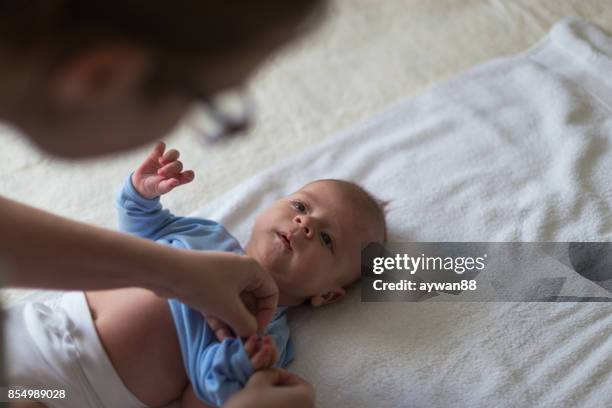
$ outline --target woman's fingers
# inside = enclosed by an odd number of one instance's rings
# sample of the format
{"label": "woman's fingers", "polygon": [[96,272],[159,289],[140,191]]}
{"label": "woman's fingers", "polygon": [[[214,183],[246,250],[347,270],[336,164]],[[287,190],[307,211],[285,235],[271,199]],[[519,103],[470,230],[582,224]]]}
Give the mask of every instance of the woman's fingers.
{"label": "woman's fingers", "polygon": [[226,337],[233,337],[230,329],[228,325],[223,322],[215,317],[209,316],[205,316],[206,320],[208,324],[215,334],[217,338],[221,343]]}

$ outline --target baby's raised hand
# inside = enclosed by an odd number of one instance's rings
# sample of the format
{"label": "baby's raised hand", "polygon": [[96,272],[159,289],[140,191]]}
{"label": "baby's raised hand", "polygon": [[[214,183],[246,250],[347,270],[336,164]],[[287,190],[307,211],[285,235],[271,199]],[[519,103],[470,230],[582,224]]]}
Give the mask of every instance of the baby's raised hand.
{"label": "baby's raised hand", "polygon": [[274,339],[269,335],[259,337],[256,335],[251,335],[245,343],[245,350],[250,358],[250,361],[255,371],[271,368],[276,362],[278,358],[278,351]]}
{"label": "baby's raised hand", "polygon": [[177,186],[191,182],[195,176],[194,172],[190,170],[182,171],[183,167],[182,163],[178,159],[180,154],[175,148],[164,153],[165,145],[163,142],[158,142],[154,149],[145,160],[132,175],[132,184],[139,194],[146,198],[151,199],[167,193]]}

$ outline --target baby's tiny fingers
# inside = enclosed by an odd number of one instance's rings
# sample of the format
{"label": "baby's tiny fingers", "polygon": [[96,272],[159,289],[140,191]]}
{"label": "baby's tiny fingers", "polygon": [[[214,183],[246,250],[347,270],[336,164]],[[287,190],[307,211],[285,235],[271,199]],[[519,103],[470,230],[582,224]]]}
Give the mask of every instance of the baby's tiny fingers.
{"label": "baby's tiny fingers", "polygon": [[179,175],[179,177],[181,184],[185,184],[191,182],[195,178],[195,174],[192,170],[188,170],[183,172]]}
{"label": "baby's tiny fingers", "polygon": [[148,159],[153,161],[157,160],[161,160],[162,157],[165,149],[165,145],[163,142],[159,141],[160,142],[157,142],[152,151],[149,155]]}
{"label": "baby's tiny fingers", "polygon": [[256,345],[257,337],[256,335],[251,335],[247,340],[244,345],[245,351],[249,357],[252,357],[255,350]]}
{"label": "baby's tiny fingers", "polygon": [[271,348],[271,356],[270,365],[268,366],[272,367],[277,361],[279,357],[279,353],[277,348],[275,347],[277,346],[272,345]]}
{"label": "baby's tiny fingers", "polygon": [[171,178],[161,181],[158,186],[158,193],[163,195],[169,192],[174,188],[180,185],[180,181],[175,178]]}
{"label": "baby's tiny fingers", "polygon": [[268,357],[265,363],[265,367],[268,368],[273,366],[278,358],[278,352],[275,341],[272,336],[267,335],[262,338],[262,348],[268,349]]}
{"label": "baby's tiny fingers", "polygon": [[251,359],[251,363],[253,366],[254,370],[258,370],[264,368],[266,365],[269,358],[270,349],[266,346],[263,346]]}
{"label": "baby's tiny fingers", "polygon": [[161,164],[166,163],[177,160],[179,158],[180,154],[177,149],[172,149],[170,150],[169,150],[165,153],[163,155],[159,160]]}
{"label": "baby's tiny fingers", "polygon": [[158,175],[166,175],[164,176],[176,175],[182,171],[183,167],[183,166],[182,162],[178,161],[174,161],[165,165],[157,171]]}
{"label": "baby's tiny fingers", "polygon": [[219,340],[222,341],[226,338],[232,337],[231,336],[231,334],[228,329],[224,328],[220,328],[215,332]]}

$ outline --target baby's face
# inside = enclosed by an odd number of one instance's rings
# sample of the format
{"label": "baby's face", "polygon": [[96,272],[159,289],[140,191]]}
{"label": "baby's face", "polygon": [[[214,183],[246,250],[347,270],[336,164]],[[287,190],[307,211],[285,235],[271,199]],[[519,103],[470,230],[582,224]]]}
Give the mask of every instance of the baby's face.
{"label": "baby's face", "polygon": [[296,305],[309,298],[313,305],[328,303],[335,300],[344,294],[342,287],[357,279],[360,274],[360,250],[366,242],[381,240],[382,230],[366,218],[363,211],[347,188],[332,181],[320,181],[307,185],[291,195],[276,202],[257,217],[246,252],[271,273],[279,288],[280,294],[279,305]]}

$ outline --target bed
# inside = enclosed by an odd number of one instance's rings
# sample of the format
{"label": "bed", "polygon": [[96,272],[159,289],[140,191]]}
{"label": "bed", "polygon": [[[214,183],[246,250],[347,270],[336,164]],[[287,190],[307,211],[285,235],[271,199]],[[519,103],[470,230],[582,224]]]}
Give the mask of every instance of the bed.
{"label": "bed", "polygon": [[[609,205],[612,195],[605,176],[610,173],[610,124],[605,74],[608,60],[591,57],[610,52],[605,34],[590,23],[612,28],[612,12],[603,1],[461,1],[346,1],[333,2],[326,23],[313,35],[268,62],[252,81],[251,89],[258,106],[258,125],[249,137],[212,148],[202,147],[188,128],[178,128],[165,142],[183,151],[183,163],[196,171],[198,181],[171,194],[163,202],[177,214],[196,214],[223,221],[242,241],[246,239],[253,212],[312,177],[356,177],[384,198],[396,201],[389,214],[390,239],[411,241],[512,240],[530,241],[609,240],[612,233]],[[358,290],[352,290],[345,301],[314,312],[304,309],[294,311],[292,321],[297,357],[290,369],[304,376],[316,387],[319,407],[421,406],[607,406],[612,405],[612,309],[609,303],[360,303]],[[61,161],[42,156],[7,129],[2,131],[4,169],[0,193],[63,215],[115,229],[114,194],[124,178],[150,147],[99,161]],[[501,94],[511,83],[526,87],[537,69],[517,73],[516,64],[525,59],[557,80],[543,93],[545,101],[529,93],[521,106],[557,112],[544,128],[539,121],[507,122],[501,116],[490,122],[492,87],[477,84],[499,85]],[[548,53],[550,41],[562,48],[573,40],[573,58],[598,69],[568,70],[563,62]],[[3,295],[10,303],[26,296],[47,296],[8,290]],[[567,77],[580,78],[585,87],[559,87]],[[502,108],[515,106],[504,98],[499,110],[515,120],[518,112]],[[470,86],[489,98],[464,98]],[[405,180],[404,188],[391,188],[399,175]],[[389,143],[371,143],[382,134]],[[399,157],[412,160],[393,168]],[[571,14],[586,20],[562,20]],[[555,133],[556,118],[562,125]]]}

